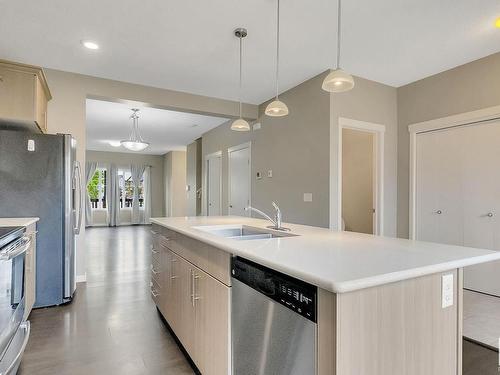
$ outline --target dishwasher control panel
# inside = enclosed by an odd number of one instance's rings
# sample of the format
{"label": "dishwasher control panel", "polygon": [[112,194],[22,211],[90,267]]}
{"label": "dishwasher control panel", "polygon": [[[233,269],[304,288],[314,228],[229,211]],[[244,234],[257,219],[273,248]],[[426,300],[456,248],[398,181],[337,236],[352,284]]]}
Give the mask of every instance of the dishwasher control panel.
{"label": "dishwasher control panel", "polygon": [[317,287],[277,271],[271,269],[240,257],[234,257],[232,264],[232,276],[236,279],[277,302],[310,320],[316,323]]}

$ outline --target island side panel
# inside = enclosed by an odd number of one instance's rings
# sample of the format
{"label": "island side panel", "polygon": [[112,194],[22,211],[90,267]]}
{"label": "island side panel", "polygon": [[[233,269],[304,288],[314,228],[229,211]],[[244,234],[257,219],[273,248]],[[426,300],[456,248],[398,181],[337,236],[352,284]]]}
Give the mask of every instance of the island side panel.
{"label": "island side panel", "polygon": [[463,291],[464,275],[463,268],[457,269],[458,277],[457,285],[458,283],[457,298],[457,307],[458,311],[457,332],[458,343],[457,348],[457,374],[462,375],[463,357],[462,359],[463,351],[463,301],[464,303],[463,295]]}
{"label": "island side panel", "polygon": [[[459,296],[461,292],[461,283],[458,270],[453,270],[448,272],[440,273],[352,292],[337,294],[337,325],[336,329],[337,339],[337,375],[461,375],[459,348],[461,340],[460,324],[461,308]],[[446,274],[454,274],[454,291],[453,305],[443,309],[441,296],[442,278]]]}
{"label": "island side panel", "polygon": [[336,375],[335,365],[336,367],[336,294],[330,292],[320,288],[319,287],[318,292],[317,340],[317,375]]}

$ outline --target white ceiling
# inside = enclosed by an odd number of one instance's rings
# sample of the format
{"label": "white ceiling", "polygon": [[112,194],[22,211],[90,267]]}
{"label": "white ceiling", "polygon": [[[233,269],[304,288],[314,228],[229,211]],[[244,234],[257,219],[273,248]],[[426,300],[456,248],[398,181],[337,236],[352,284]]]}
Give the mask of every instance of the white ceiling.
{"label": "white ceiling", "polygon": [[[42,1],[18,0],[14,1],[0,0],[0,57],[63,70],[228,99],[237,99],[238,53],[237,40],[232,34],[234,27],[247,26],[250,35],[245,39],[244,89],[243,100],[257,105],[274,95],[275,0],[159,0],[155,1],[115,0],[60,0]],[[395,86],[399,86],[488,55],[500,50],[500,30],[493,28],[494,19],[500,15],[500,0],[348,0],[343,2],[343,67],[356,75]],[[336,0],[282,0],[282,89],[290,88],[332,66],[335,54]],[[80,44],[81,39],[95,39],[102,47],[97,51],[84,50]]]}
{"label": "white ceiling", "polygon": [[86,146],[87,150],[118,152],[132,152],[122,147],[112,147],[108,141],[120,141],[129,138],[132,122],[130,118],[132,108],[139,108],[139,127],[140,133],[144,140],[150,143],[150,147],[139,153],[161,155],[173,150],[185,150],[187,145],[208,131],[227,121],[228,119],[146,107],[135,105],[87,99],[86,112],[86,120],[87,126],[86,131],[87,141]]}

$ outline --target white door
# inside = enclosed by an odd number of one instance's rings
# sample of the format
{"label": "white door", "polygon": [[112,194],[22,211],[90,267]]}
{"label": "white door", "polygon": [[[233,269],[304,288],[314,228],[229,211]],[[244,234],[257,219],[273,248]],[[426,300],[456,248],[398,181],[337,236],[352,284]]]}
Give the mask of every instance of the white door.
{"label": "white door", "polygon": [[[500,223],[498,215],[500,214],[500,123],[486,123],[462,128],[463,138],[467,143],[467,147],[460,151],[464,154],[464,202],[465,220],[464,245],[500,251]],[[500,262],[493,262],[465,268],[464,273],[464,284],[466,288],[490,294],[500,296]]]}
{"label": "white door", "polygon": [[215,156],[212,156],[207,159],[207,172],[206,170],[207,178],[207,216],[216,216],[221,215],[221,177],[222,173],[221,168],[222,166],[220,154]]}
{"label": "white door", "polygon": [[250,146],[246,145],[241,148],[238,147],[228,150],[229,166],[229,213],[230,215],[245,216],[249,216],[245,208],[250,205],[250,160],[251,156]]}
{"label": "white door", "polygon": [[[482,248],[500,251],[500,221],[498,217],[500,213],[500,123],[489,123],[470,126],[465,126],[417,135],[416,154],[416,238],[420,240]],[[469,289],[500,296],[500,261],[464,268],[464,286]]]}
{"label": "white door", "polygon": [[426,241],[458,245],[463,245],[464,222],[462,177],[463,165],[462,147],[463,139],[458,131],[445,130],[418,135],[417,144],[417,194],[416,198],[417,204],[416,218],[417,222],[417,239]]}

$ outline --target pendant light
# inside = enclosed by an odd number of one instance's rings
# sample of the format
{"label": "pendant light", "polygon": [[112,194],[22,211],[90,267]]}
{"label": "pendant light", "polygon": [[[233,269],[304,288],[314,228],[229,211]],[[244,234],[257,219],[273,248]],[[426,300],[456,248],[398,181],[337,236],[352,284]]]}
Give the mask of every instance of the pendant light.
{"label": "pendant light", "polygon": [[238,131],[250,131],[250,126],[248,122],[242,118],[242,100],[241,96],[242,88],[242,39],[247,36],[247,30],[244,28],[238,28],[234,31],[234,35],[239,39],[239,118],[231,124],[231,130]]}
{"label": "pendant light", "polygon": [[125,147],[126,149],[137,152],[146,149],[149,145],[149,143],[145,142],[142,138],[139,132],[138,123],[139,116],[138,115],[139,109],[132,109],[133,114],[129,117],[133,120],[132,128],[129,139],[121,141],[121,145]]}
{"label": "pendant light", "polygon": [[279,55],[280,39],[279,35],[280,31],[280,0],[277,0],[277,27],[276,60],[276,93],[275,100],[273,101],[266,107],[265,114],[272,117],[279,117],[288,115],[289,111],[287,105],[283,102],[279,100]]}
{"label": "pendant light", "polygon": [[337,33],[337,50],[336,65],[336,69],[329,73],[325,78],[322,85],[322,89],[328,92],[336,93],[343,92],[351,90],[354,86],[354,80],[352,76],[340,68],[341,37],[341,0],[338,0],[338,10],[337,14],[338,18],[337,23],[338,28]]}

